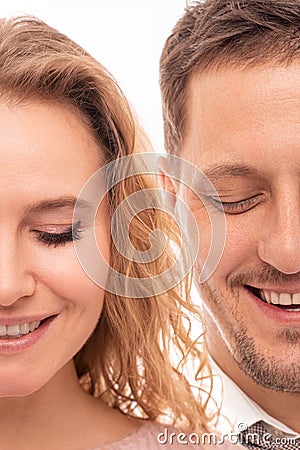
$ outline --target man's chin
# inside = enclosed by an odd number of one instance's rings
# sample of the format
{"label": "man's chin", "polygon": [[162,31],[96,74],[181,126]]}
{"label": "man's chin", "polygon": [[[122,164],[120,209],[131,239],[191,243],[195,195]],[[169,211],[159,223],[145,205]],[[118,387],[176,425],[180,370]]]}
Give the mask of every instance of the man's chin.
{"label": "man's chin", "polygon": [[[279,352],[270,355],[270,350],[264,353],[258,346],[254,339],[248,336],[246,328],[234,334],[235,341],[233,351],[233,357],[239,368],[254,381],[259,385],[268,389],[279,392],[300,393],[300,350],[295,353],[295,348],[300,348],[300,334],[298,331],[296,336],[294,332],[290,334],[286,330],[286,336],[281,337],[286,340],[283,342]],[[295,347],[295,340],[297,340],[297,347]]]}
{"label": "man's chin", "polygon": [[[211,282],[197,286],[203,301],[204,317],[207,324],[208,337],[211,347],[216,335],[222,339],[239,368],[259,385],[263,387],[274,391],[296,393],[300,393],[300,331],[297,325],[289,326],[284,322],[274,320],[261,312],[259,300],[254,299],[252,294],[243,285],[236,288],[234,293],[228,290],[218,291]],[[217,345],[223,345],[217,338]],[[217,357],[216,362],[220,364]]]}

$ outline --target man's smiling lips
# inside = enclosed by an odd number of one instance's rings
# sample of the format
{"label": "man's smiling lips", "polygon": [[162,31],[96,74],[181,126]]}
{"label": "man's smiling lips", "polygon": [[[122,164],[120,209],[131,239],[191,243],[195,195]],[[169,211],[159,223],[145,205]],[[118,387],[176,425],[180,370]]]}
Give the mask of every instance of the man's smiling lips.
{"label": "man's smiling lips", "polygon": [[292,306],[293,307],[298,306],[300,309],[300,287],[295,288],[293,289],[285,287],[280,287],[280,289],[277,287],[268,288],[256,287],[250,285],[245,287],[251,290],[253,294],[265,302],[269,304],[276,305],[282,307],[288,307]]}
{"label": "man's smiling lips", "polygon": [[260,309],[261,312],[277,322],[288,322],[290,323],[295,322],[299,325],[300,317],[300,286],[286,287],[288,286],[268,286],[268,288],[260,286],[244,285],[245,290],[249,294],[251,298]]}

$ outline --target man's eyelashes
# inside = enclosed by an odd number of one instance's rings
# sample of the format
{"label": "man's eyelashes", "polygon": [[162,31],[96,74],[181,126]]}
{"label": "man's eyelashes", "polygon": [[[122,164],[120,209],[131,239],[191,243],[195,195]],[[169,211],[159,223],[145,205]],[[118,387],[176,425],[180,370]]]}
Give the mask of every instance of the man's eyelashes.
{"label": "man's eyelashes", "polygon": [[259,204],[262,200],[262,196],[260,195],[256,195],[252,197],[230,202],[226,201],[226,202],[221,200],[223,199],[218,199],[211,197],[210,199],[213,204],[219,209],[224,210],[225,213],[232,214],[240,214],[250,210]]}

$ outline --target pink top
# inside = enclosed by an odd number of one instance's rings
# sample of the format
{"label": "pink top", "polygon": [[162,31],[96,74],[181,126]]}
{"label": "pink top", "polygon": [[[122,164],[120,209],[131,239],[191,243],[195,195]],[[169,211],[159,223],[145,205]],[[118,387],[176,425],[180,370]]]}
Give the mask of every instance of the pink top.
{"label": "pink top", "polygon": [[[188,437],[177,430],[151,421],[147,421],[142,425],[133,433],[118,441],[100,446],[90,450],[183,450],[187,449],[192,450],[205,450],[200,444],[195,442],[195,433],[191,444]],[[233,446],[228,443],[224,444],[220,446],[210,445],[204,447],[210,449],[228,450],[231,449],[237,450],[242,447],[235,445]],[[192,434],[190,436],[191,439]]]}

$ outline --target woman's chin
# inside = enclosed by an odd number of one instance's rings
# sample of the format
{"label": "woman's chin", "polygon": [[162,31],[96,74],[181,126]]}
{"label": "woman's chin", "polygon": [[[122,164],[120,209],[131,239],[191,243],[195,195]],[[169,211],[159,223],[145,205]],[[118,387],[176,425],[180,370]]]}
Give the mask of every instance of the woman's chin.
{"label": "woman's chin", "polygon": [[39,390],[42,386],[25,385],[20,383],[17,384],[4,387],[6,388],[1,387],[0,390],[0,400],[1,398],[14,397],[25,397],[30,395]]}
{"label": "woman's chin", "polygon": [[15,374],[12,376],[5,376],[2,374],[0,374],[0,399],[6,397],[23,397],[28,396],[38,391],[46,385],[48,380],[27,375],[20,376],[20,374]]}

